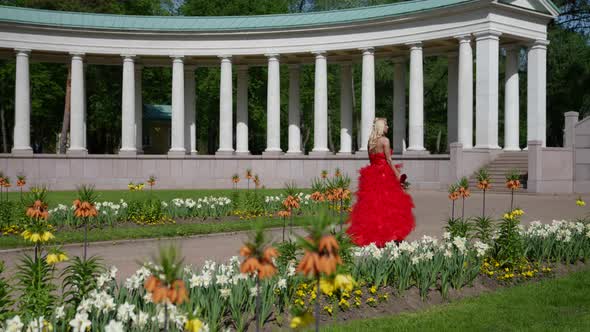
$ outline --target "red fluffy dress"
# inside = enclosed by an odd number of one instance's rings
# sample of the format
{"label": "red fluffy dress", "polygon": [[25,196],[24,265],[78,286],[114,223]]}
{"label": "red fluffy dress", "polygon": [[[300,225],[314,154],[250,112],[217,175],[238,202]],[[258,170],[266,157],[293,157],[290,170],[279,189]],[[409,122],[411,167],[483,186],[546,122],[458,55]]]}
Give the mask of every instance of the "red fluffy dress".
{"label": "red fluffy dress", "polygon": [[382,248],[388,241],[403,241],[416,225],[412,211],[414,205],[411,196],[404,191],[394,172],[388,164],[384,153],[369,153],[370,164],[359,171],[360,175],[356,200],[348,221],[350,225],[347,231],[356,245],[363,246],[373,243]]}

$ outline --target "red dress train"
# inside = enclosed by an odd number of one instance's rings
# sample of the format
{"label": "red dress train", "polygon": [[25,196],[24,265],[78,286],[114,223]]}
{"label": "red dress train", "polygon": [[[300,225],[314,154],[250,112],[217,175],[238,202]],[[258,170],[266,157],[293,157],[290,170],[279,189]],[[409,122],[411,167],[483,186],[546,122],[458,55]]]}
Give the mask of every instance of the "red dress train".
{"label": "red dress train", "polygon": [[356,202],[353,207],[348,221],[350,225],[347,231],[356,245],[362,246],[374,243],[379,247],[383,247],[388,242],[396,240],[401,242],[414,229],[415,223],[412,211],[414,205],[411,196],[405,192],[395,174],[388,164],[384,153],[369,153],[370,164],[359,171],[360,175],[356,197]]}

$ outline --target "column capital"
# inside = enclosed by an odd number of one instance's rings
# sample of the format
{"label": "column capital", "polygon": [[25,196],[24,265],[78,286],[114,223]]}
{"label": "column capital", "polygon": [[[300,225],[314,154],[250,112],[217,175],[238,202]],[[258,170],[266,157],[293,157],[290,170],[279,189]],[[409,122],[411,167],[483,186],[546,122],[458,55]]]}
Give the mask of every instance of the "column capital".
{"label": "column capital", "polygon": [[179,61],[183,61],[185,56],[184,55],[176,54],[172,54],[168,56],[172,59],[173,59],[174,62]]}
{"label": "column capital", "polygon": [[542,40],[541,39],[532,41],[528,44],[528,48],[531,49],[546,49],[550,42],[547,40]]}
{"label": "column capital", "polygon": [[129,59],[134,60],[137,56],[134,54],[123,53],[122,55],[121,53],[121,58],[122,56],[125,60]]}
{"label": "column capital", "polygon": [[16,48],[14,50],[17,55],[25,55],[29,56],[31,52],[31,49]]}
{"label": "column capital", "polygon": [[470,34],[464,34],[462,35],[458,35],[453,37],[458,40],[459,43],[470,43],[472,39],[472,35]]}
{"label": "column capital", "polygon": [[420,41],[417,41],[413,42],[406,43],[404,44],[410,48],[410,50],[417,49],[422,49],[422,42]]}
{"label": "column capital", "polygon": [[325,57],[327,52],[324,50],[314,50],[316,51],[311,51],[311,53],[317,57]]}
{"label": "column capital", "polygon": [[73,59],[75,57],[82,58],[86,55],[85,54],[84,52],[69,52],[69,53]]}
{"label": "column capital", "polygon": [[395,64],[405,64],[407,62],[407,58],[403,56],[397,56],[392,58],[392,62]]}
{"label": "column capital", "polygon": [[376,50],[372,47],[366,47],[358,49],[363,52],[361,53],[364,55],[373,55],[375,51]]}
{"label": "column capital", "polygon": [[231,62],[232,56],[233,55],[224,54],[220,54],[219,56],[218,54],[218,59],[219,57],[222,61],[225,60],[230,60]]}
{"label": "column capital", "polygon": [[278,53],[265,53],[264,56],[270,59],[268,60],[272,59],[276,59],[281,55]]}
{"label": "column capital", "polygon": [[476,41],[483,40],[491,39],[494,40],[499,40],[499,38],[502,34],[502,33],[496,30],[487,30],[483,31],[477,32],[473,34],[475,37]]}

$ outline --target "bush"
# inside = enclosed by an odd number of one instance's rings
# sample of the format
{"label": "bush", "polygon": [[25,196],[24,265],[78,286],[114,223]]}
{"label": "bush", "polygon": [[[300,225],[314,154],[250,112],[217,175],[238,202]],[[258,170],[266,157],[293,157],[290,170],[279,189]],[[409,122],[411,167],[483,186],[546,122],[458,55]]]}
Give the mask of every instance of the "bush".
{"label": "bush", "polygon": [[127,218],[137,224],[144,225],[160,224],[172,221],[171,218],[166,215],[163,210],[161,201],[157,199],[150,199],[146,200],[137,200],[129,202],[127,210]]}

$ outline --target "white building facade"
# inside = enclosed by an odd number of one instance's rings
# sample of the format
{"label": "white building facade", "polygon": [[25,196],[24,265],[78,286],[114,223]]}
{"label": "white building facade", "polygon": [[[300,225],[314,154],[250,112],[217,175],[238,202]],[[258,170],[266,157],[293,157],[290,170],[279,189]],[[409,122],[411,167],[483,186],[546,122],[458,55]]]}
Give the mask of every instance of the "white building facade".
{"label": "white building facade", "polygon": [[[461,143],[462,149],[490,153],[519,150],[519,100],[518,68],[521,54],[527,54],[527,141],[539,141],[545,146],[547,24],[559,14],[554,4],[545,0],[423,0],[347,10],[298,14],[233,17],[144,17],[72,13],[0,7],[0,56],[16,58],[14,146],[11,154],[0,157],[1,167],[34,174],[42,181],[44,165],[38,164],[37,171],[24,169],[24,164],[54,161],[55,165],[69,161],[67,173],[72,173],[72,163],[109,162],[113,173],[120,163],[139,163],[140,174],[126,174],[115,180],[96,185],[114,188],[132,178],[160,172],[157,162],[177,160],[180,166],[168,164],[168,187],[186,184],[174,179],[174,169],[198,167],[198,162],[207,162],[212,183],[191,183],[195,186],[220,187],[224,177],[245,167],[275,168],[286,161],[287,178],[301,179],[303,185],[312,172],[322,168],[338,167],[351,173],[366,161],[366,145],[375,113],[375,59],[390,59],[394,62],[393,121],[392,129],[395,152],[405,151],[399,158],[417,169],[410,171],[420,186],[437,188],[449,181],[450,156],[429,154],[424,145],[424,84],[423,61],[428,56],[448,56],[448,141]],[[70,145],[66,156],[32,155],[30,134],[30,81],[29,66],[31,61],[71,62],[71,96]],[[118,156],[97,156],[87,155],[84,63],[121,65],[123,75],[121,148]],[[147,66],[172,66],[172,137],[168,156],[141,156],[141,70]],[[197,155],[196,126],[199,97],[194,95],[196,66],[219,66],[221,70],[219,117],[219,148],[215,156]],[[268,66],[266,146],[263,156],[252,156],[248,148],[248,66]],[[307,157],[302,154],[300,125],[299,76],[302,65],[314,65],[313,148]],[[341,112],[340,151],[328,150],[328,102],[327,63],[341,66]],[[359,137],[353,137],[351,67],[354,62],[362,62],[362,93]],[[288,86],[288,128],[280,128],[280,84]],[[504,103],[505,115],[504,146],[499,146],[498,116],[500,103]],[[289,82],[280,82],[280,64],[288,64]],[[506,80],[499,82],[499,63],[506,56]],[[288,151],[281,150],[281,131],[288,131]],[[360,138],[360,154],[352,150],[352,141]],[[237,94],[233,93],[232,71],[237,73]],[[50,166],[53,170],[47,177],[57,177],[59,166]],[[283,177],[275,177],[268,182],[280,186]],[[501,84],[505,90],[505,100],[498,100]],[[89,177],[100,178],[101,174],[90,172]]]}

